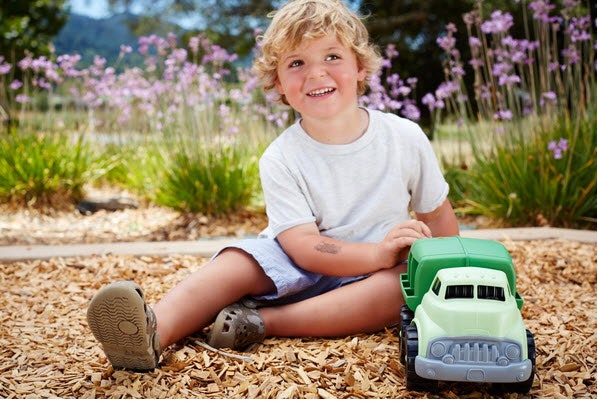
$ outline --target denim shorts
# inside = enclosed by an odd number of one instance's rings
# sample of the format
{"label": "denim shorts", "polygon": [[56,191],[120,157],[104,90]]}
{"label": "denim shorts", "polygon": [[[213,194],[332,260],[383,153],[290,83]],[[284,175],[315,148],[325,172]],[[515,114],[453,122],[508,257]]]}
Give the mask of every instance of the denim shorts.
{"label": "denim shorts", "polygon": [[261,304],[276,305],[298,302],[321,294],[367,277],[368,275],[341,277],[328,276],[307,271],[297,266],[285,253],[277,240],[266,238],[257,238],[237,241],[221,249],[212,259],[216,257],[219,253],[228,248],[238,248],[252,256],[262,268],[267,276],[274,282],[277,292],[251,297]]}

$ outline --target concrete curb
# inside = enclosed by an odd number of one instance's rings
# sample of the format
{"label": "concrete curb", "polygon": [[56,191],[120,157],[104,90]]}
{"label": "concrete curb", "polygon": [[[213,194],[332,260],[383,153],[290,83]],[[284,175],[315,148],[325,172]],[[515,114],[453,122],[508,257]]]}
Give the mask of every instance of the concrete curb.
{"label": "concrete curb", "polygon": [[[209,257],[223,247],[233,242],[234,237],[210,240],[163,242],[125,242],[93,244],[35,245],[0,246],[0,260],[5,262],[55,258],[56,257],[76,257],[114,255],[128,255],[139,256],[146,255],[163,256],[179,254],[184,254]],[[464,230],[460,233],[464,237],[497,240],[525,240],[562,239],[587,243],[597,243],[597,235],[596,231],[590,231],[543,227],[539,228],[518,228],[496,229]]]}

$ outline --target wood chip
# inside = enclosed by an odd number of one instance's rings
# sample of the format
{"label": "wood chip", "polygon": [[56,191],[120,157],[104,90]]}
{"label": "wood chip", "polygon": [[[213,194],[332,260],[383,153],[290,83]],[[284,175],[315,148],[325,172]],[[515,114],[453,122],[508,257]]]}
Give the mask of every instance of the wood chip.
{"label": "wood chip", "polygon": [[[145,374],[112,369],[87,325],[85,313],[90,299],[102,285],[118,280],[134,279],[142,285],[149,303],[154,303],[191,272],[205,264],[206,260],[195,256],[138,257],[108,255],[103,257],[59,258],[42,261],[0,263],[0,285],[3,291],[0,301],[0,398],[9,398],[304,398],[497,398],[487,385],[441,382],[437,393],[406,391],[404,369],[399,360],[398,336],[396,326],[376,333],[336,338],[269,338],[246,353],[215,351],[205,347],[205,335],[199,333],[167,348],[160,368]],[[563,240],[513,241],[504,242],[512,256],[517,270],[517,287],[525,301],[522,314],[536,341],[537,371],[532,391],[526,395],[500,394],[506,398],[596,398],[597,313],[596,304],[596,245]],[[0,212],[0,242],[46,243],[67,243],[71,241],[104,240],[165,239],[173,232],[187,240],[192,235],[205,235],[197,228],[209,226],[210,220],[165,214],[153,216],[155,209],[146,207],[109,214],[100,212],[90,216],[71,216],[65,221],[21,211],[13,218]],[[237,225],[233,230],[260,231],[255,220],[245,226]],[[154,218],[164,230],[144,224]],[[129,232],[122,228],[123,220],[131,223]],[[129,220],[128,213],[137,213],[134,221]]]}

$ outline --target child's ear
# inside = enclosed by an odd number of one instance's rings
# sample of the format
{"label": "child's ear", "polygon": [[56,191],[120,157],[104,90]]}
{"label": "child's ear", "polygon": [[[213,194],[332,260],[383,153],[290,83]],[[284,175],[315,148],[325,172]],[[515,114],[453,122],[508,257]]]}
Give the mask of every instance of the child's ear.
{"label": "child's ear", "polygon": [[367,79],[367,73],[366,68],[358,64],[358,73],[357,78],[358,82],[361,82]]}
{"label": "child's ear", "polygon": [[278,79],[275,81],[275,85],[277,90],[280,95],[284,95],[284,90],[279,80]]}

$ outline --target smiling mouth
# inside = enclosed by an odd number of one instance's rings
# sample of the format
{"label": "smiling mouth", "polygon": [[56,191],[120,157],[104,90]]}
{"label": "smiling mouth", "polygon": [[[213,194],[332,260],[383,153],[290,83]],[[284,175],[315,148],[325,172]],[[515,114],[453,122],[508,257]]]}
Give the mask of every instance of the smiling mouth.
{"label": "smiling mouth", "polygon": [[322,89],[315,90],[313,91],[308,93],[308,96],[314,97],[318,97],[326,95],[335,91],[335,89],[333,88],[324,88]]}

